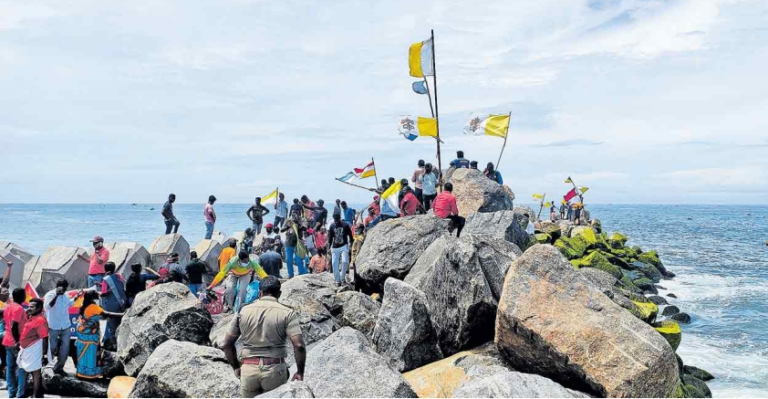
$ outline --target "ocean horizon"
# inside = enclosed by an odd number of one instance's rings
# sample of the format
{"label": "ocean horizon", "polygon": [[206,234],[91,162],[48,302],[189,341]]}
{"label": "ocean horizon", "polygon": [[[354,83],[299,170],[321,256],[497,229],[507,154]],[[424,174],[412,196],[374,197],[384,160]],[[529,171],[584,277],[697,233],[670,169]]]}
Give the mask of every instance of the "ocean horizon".
{"label": "ocean horizon", "polygon": [[[629,246],[637,245],[646,250],[657,250],[666,267],[678,275],[674,279],[661,281],[660,295],[692,316],[692,323],[683,326],[683,340],[678,352],[687,364],[703,368],[715,375],[716,379],[708,383],[716,397],[768,397],[768,234],[768,205],[697,205],[687,204],[665,205],[586,204],[593,218],[600,219],[606,232],[620,231],[629,237]],[[0,240],[12,241],[34,254],[41,254],[54,245],[89,247],[89,238],[100,234],[107,242],[132,241],[147,246],[158,236],[163,234],[165,228],[160,212],[162,204],[136,204],[0,204]],[[174,204],[174,210],[181,223],[179,232],[193,245],[202,239],[205,231],[202,212],[203,204]],[[230,234],[251,226],[245,212],[249,204],[217,204],[215,209],[219,218],[215,229]],[[367,204],[351,204],[353,208],[360,209]],[[271,214],[265,217],[266,222],[273,220]],[[673,292],[678,298],[666,297]],[[547,211],[542,211],[542,218],[547,217]]]}

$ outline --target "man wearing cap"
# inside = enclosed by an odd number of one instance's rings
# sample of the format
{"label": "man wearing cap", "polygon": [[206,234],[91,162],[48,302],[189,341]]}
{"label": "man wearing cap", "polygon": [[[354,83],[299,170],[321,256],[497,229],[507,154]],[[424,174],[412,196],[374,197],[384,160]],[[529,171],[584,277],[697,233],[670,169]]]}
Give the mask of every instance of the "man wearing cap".
{"label": "man wearing cap", "polygon": [[90,241],[95,249],[89,258],[82,258],[89,261],[89,266],[87,282],[88,287],[96,286],[100,290],[105,273],[105,269],[104,265],[109,261],[110,252],[103,246],[104,238],[100,236],[96,236]]}
{"label": "man wearing cap", "polygon": [[216,215],[213,206],[216,200],[216,196],[210,195],[208,201],[204,207],[204,212],[206,231],[205,239],[210,240],[213,234],[215,222],[216,222]]}
{"label": "man wearing cap", "polygon": [[[290,340],[293,347],[295,362],[297,369],[292,380],[303,381],[306,356],[306,350],[302,335],[298,314],[292,309],[278,302],[281,292],[281,283],[277,277],[269,276],[261,281],[259,289],[259,300],[245,306],[232,322],[225,337],[224,348],[225,355],[235,374],[241,380],[241,397],[250,398],[278,388],[289,380],[289,371],[285,359],[288,353],[287,341]],[[238,341],[242,343],[242,363],[239,361],[235,345]]]}

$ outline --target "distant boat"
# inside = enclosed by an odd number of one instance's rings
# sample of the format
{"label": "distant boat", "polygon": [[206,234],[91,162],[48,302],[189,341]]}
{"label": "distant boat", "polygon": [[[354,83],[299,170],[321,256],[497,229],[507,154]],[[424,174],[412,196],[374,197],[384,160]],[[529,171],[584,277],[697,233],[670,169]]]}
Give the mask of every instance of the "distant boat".
{"label": "distant boat", "polygon": [[155,208],[153,207],[151,208],[149,209],[151,210],[155,210]]}
{"label": "distant boat", "polygon": [[137,206],[137,204],[136,203],[132,203],[132,206]]}

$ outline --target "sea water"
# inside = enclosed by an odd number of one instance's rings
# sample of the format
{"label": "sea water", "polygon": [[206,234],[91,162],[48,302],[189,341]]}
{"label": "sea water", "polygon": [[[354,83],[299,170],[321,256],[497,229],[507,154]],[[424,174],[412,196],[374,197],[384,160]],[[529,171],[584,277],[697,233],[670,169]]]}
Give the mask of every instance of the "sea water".
{"label": "sea water", "polygon": [[[684,335],[678,352],[687,364],[706,369],[717,377],[708,384],[716,397],[768,397],[768,245],[768,206],[640,205],[590,205],[589,209],[593,218],[601,219],[605,231],[620,231],[630,238],[629,245],[638,245],[646,250],[656,249],[667,268],[678,275],[675,279],[661,281],[660,295],[692,316],[692,324],[682,326]],[[35,254],[43,253],[50,245],[88,246],[93,235],[102,235],[106,241],[135,241],[147,246],[158,236],[164,233],[165,227],[160,212],[163,204],[96,204],[80,205],[0,204],[0,240],[12,241]],[[203,205],[175,204],[174,211],[181,224],[179,232],[193,245],[204,237]],[[218,219],[215,229],[229,234],[251,226],[245,213],[249,205],[216,204]],[[265,223],[273,219],[273,213],[265,217]],[[678,299],[666,297],[666,293],[674,293]],[[365,206],[352,206],[360,210]]]}

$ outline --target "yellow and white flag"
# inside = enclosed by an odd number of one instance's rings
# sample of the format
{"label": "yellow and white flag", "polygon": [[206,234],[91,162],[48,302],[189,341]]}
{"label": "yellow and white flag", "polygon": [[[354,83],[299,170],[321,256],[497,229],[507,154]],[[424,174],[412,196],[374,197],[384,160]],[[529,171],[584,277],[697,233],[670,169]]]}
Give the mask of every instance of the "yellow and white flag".
{"label": "yellow and white flag", "polygon": [[274,204],[276,203],[278,198],[279,190],[277,187],[275,190],[263,197],[262,196],[261,203],[262,205],[267,204]]}
{"label": "yellow and white flag", "polygon": [[533,194],[532,196],[535,202],[536,201],[543,201],[545,195],[543,194]]}
{"label": "yellow and white flag", "polygon": [[398,118],[398,132],[406,138],[411,141],[415,140],[418,136],[426,136],[437,137],[437,122],[435,118],[417,117],[415,118],[411,116],[403,116]]}
{"label": "yellow and white flag", "polygon": [[434,56],[432,39],[429,39],[422,42],[416,43],[410,46],[409,53],[409,62],[410,76],[415,77],[434,76],[433,61]]}
{"label": "yellow and white flag", "polygon": [[543,206],[545,208],[550,208],[552,206],[551,202],[547,201],[549,202],[544,203]]}
{"label": "yellow and white flag", "polygon": [[473,115],[471,119],[468,121],[463,130],[466,135],[486,135],[504,138],[506,137],[509,129],[510,114],[496,115],[482,114],[484,115]]}
{"label": "yellow and white flag", "polygon": [[398,199],[398,195],[401,189],[401,185],[400,180],[395,180],[397,181],[393,184],[385,191],[381,194],[380,201],[381,213],[387,215],[400,214],[400,211]]}
{"label": "yellow and white flag", "polygon": [[581,194],[583,194],[590,189],[587,187],[580,186],[578,187]]}

